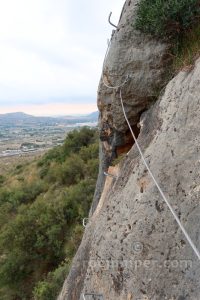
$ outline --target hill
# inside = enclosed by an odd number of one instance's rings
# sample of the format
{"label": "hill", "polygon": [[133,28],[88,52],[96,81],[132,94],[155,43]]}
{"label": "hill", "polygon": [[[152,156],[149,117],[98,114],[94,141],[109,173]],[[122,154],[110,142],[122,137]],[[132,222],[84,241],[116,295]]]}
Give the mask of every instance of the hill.
{"label": "hill", "polygon": [[[96,130],[84,127],[80,130],[75,130],[69,133],[63,145],[52,149],[40,158],[28,163],[22,163],[0,176],[0,299],[4,300],[25,299],[55,300],[67,274],[73,257],[81,240],[83,231],[82,219],[88,215],[96,183],[98,168],[98,146]],[[14,117],[22,117],[18,114]]]}
{"label": "hill", "polygon": [[9,120],[10,119],[14,120],[17,119],[17,120],[21,119],[34,118],[33,116],[26,114],[22,112],[14,112],[16,113],[12,113],[0,114],[0,120],[5,119]]}
{"label": "hill", "polygon": [[18,112],[14,113],[0,114],[0,125],[29,125],[39,124],[41,125],[45,124],[54,125],[58,123],[63,124],[61,123],[68,124],[82,123],[91,122],[97,122],[98,118],[98,112],[94,112],[94,113],[88,115],[76,116],[72,116],[52,117],[39,117],[26,114],[22,112]]}

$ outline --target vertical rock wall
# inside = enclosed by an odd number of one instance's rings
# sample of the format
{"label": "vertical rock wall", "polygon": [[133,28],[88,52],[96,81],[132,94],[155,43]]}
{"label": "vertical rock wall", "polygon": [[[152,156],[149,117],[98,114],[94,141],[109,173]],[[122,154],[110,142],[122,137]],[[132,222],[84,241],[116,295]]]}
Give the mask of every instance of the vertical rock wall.
{"label": "vertical rock wall", "polygon": [[102,75],[98,90],[98,96],[97,101],[100,114],[99,126],[100,130],[100,168],[99,177],[97,183],[97,187],[91,212],[93,213],[99,200],[104,183],[104,179],[103,171],[107,170],[113,159],[121,154],[129,151],[133,144],[133,141],[123,115],[120,102],[116,92],[106,87],[104,83],[110,86],[118,86],[124,81],[127,75],[132,78],[123,89],[123,97],[125,102],[125,106],[127,114],[137,136],[140,132],[137,126],[141,113],[147,109],[158,96],[158,92],[162,87],[165,82],[166,67],[169,63],[168,49],[168,45],[143,35],[139,32],[134,30],[133,26],[137,10],[137,6],[138,0],[128,0],[125,3],[117,29],[113,31],[109,51],[104,63]]}

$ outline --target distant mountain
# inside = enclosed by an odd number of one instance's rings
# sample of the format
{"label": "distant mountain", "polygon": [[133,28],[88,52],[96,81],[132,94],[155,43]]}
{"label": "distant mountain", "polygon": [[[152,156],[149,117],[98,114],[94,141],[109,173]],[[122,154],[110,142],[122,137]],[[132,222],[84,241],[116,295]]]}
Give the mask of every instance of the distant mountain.
{"label": "distant mountain", "polygon": [[55,119],[46,117],[38,117],[23,113],[24,112],[16,112],[14,113],[0,114],[0,125],[14,126],[27,125],[36,124],[40,124],[44,123],[45,124],[51,122],[49,123],[53,123],[57,122]]}
{"label": "distant mountain", "polygon": [[22,119],[35,118],[34,116],[26,114],[27,113],[19,112],[16,112],[12,113],[0,114],[0,120],[3,119],[13,119],[11,120],[15,119],[19,119],[17,120]]}
{"label": "distant mountain", "polygon": [[87,115],[75,115],[74,116],[72,115],[62,116],[59,118],[71,120],[77,119],[75,120],[80,119],[85,120],[83,119],[92,120],[96,120],[94,121],[98,120],[98,118],[99,112],[97,111],[95,112],[93,112]]}
{"label": "distant mountain", "polygon": [[97,111],[95,112],[94,112],[88,115],[87,117],[91,119],[98,120],[99,114],[99,112]]}
{"label": "distant mountain", "polygon": [[53,117],[40,117],[34,116],[21,112],[14,112],[16,113],[12,113],[0,114],[0,125],[6,126],[21,126],[34,124],[41,125],[45,124],[46,125],[54,125],[57,123],[71,124],[82,123],[93,122],[97,122],[98,118],[98,112],[94,112],[88,115],[73,116]]}

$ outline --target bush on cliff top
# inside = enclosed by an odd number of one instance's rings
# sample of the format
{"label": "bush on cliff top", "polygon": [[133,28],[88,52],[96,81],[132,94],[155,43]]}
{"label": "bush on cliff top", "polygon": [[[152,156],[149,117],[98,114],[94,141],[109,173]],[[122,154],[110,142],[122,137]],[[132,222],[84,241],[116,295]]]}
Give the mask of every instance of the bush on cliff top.
{"label": "bush on cliff top", "polygon": [[135,28],[145,33],[162,38],[170,38],[180,36],[181,33],[188,29],[195,24],[200,16],[200,0],[141,0],[138,6],[138,11],[136,20],[135,24]]}

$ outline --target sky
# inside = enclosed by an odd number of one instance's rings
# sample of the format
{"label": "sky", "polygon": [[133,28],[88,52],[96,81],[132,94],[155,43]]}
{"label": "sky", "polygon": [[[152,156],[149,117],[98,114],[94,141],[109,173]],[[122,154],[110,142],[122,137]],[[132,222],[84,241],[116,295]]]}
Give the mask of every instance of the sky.
{"label": "sky", "polygon": [[35,115],[61,115],[89,113],[97,110],[96,103],[96,94],[101,73],[103,61],[107,46],[107,40],[111,36],[112,28],[107,21],[109,13],[113,11],[112,21],[117,24],[123,6],[124,0],[52,0],[0,0],[0,113],[21,111]]}

